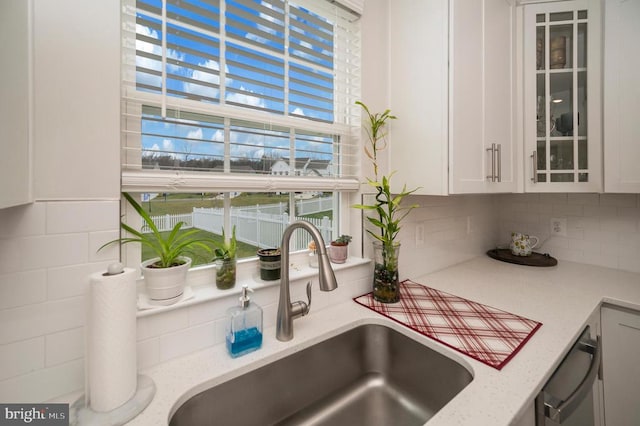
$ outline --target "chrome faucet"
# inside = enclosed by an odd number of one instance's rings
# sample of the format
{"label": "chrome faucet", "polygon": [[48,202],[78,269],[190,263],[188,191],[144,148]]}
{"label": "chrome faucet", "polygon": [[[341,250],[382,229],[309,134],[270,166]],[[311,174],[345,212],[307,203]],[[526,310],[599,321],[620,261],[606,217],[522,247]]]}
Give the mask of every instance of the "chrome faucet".
{"label": "chrome faucet", "polygon": [[311,235],[315,243],[318,257],[319,279],[319,286],[321,291],[331,291],[337,288],[337,283],[333,269],[332,270],[323,239],[319,231],[315,226],[308,222],[303,220],[299,220],[290,224],[284,231],[281,244],[281,277],[279,303],[277,313],[276,338],[281,341],[290,341],[293,337],[293,319],[306,315],[309,311],[311,302],[311,282],[307,282],[307,291],[308,303],[301,301],[291,302],[289,283],[289,252],[290,238],[294,230],[300,228],[307,230]]}

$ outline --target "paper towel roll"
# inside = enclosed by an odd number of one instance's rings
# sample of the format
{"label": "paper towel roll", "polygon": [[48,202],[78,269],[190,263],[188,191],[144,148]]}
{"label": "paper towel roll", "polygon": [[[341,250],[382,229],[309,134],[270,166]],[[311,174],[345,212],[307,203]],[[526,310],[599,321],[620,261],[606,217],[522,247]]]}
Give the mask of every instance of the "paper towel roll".
{"label": "paper towel roll", "polygon": [[117,274],[95,273],[90,276],[90,309],[88,315],[88,391],[91,409],[98,412],[110,411],[122,405],[134,395],[137,385],[136,322],[136,284],[137,270],[124,267],[124,272]]}

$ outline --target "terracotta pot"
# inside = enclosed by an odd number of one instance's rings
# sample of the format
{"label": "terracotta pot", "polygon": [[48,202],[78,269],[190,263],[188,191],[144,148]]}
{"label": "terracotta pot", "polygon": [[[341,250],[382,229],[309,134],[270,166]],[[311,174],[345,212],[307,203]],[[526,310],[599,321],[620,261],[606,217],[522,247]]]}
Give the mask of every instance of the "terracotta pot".
{"label": "terracotta pot", "polygon": [[186,283],[186,276],[192,262],[191,258],[185,257],[177,258],[185,263],[169,268],[155,268],[150,266],[159,260],[159,258],[154,258],[146,261],[141,264],[142,272],[145,280],[145,284],[149,298],[154,301],[171,302],[172,299],[177,299],[183,294]]}
{"label": "terracotta pot", "polygon": [[331,262],[339,264],[345,263],[348,256],[348,244],[341,244],[332,242],[329,248],[329,257]]}

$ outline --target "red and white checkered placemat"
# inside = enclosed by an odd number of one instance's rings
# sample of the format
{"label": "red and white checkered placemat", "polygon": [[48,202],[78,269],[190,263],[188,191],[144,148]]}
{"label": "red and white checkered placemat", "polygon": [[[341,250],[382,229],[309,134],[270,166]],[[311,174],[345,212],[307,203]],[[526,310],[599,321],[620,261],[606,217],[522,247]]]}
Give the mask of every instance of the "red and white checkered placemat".
{"label": "red and white checkered placemat", "polygon": [[498,309],[418,284],[406,279],[400,286],[400,302],[391,304],[376,302],[371,293],[354,298],[354,301],[460,352],[499,370],[507,364],[542,325],[541,323]]}

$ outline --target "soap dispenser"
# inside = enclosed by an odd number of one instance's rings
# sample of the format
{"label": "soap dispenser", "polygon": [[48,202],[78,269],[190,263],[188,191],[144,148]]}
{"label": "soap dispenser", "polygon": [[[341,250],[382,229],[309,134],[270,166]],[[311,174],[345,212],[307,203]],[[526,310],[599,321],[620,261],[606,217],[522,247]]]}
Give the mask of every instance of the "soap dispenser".
{"label": "soap dispenser", "polygon": [[241,297],[239,299],[240,305],[227,309],[226,344],[230,356],[234,358],[256,350],[260,348],[262,344],[263,310],[256,304],[251,302],[247,292],[254,291],[243,284]]}

